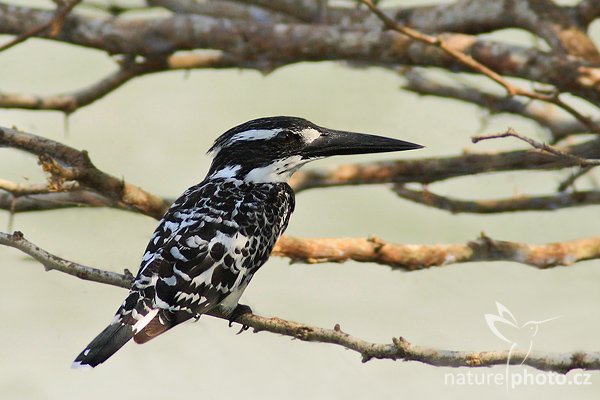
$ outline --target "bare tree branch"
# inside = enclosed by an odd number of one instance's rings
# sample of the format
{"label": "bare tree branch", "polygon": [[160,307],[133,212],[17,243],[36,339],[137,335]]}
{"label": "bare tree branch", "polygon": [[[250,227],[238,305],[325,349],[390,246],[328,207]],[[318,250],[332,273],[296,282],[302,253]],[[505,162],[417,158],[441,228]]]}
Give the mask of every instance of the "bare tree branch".
{"label": "bare tree branch", "polygon": [[[343,165],[330,169],[314,169],[295,173],[290,183],[297,193],[305,190],[340,186],[393,183],[430,183],[463,176],[495,172],[522,170],[542,170],[559,169],[578,165],[578,163],[567,159],[558,159],[553,155],[525,150],[500,153],[464,154],[459,156],[440,158],[431,158]],[[15,212],[47,210],[72,206],[107,206],[124,209],[129,209],[123,202],[114,201],[115,194],[107,197],[97,194],[91,195],[89,191],[57,193],[45,195],[22,197],[17,200]],[[594,140],[577,145],[562,147],[563,151],[586,158],[600,157],[600,141]],[[582,205],[595,201],[592,193],[589,197],[585,194],[573,193],[572,205]],[[0,191],[0,209],[10,209],[12,197],[6,195],[2,196]],[[161,216],[170,202],[170,199],[161,199],[161,206],[150,216]],[[556,200],[548,199],[549,208],[553,204],[563,204],[571,195],[557,195]],[[142,212],[149,206],[142,202],[134,207]],[[43,147],[37,150],[43,153]]]}
{"label": "bare tree branch", "polygon": [[8,234],[0,232],[0,244],[15,248],[29,255],[39,262],[45,267],[46,271],[56,270],[79,278],[85,280],[127,288],[131,286],[133,276],[124,275],[113,272],[101,270],[69,261],[56,256],[42,249],[25,239],[20,231],[12,234]]}
{"label": "bare tree branch", "polygon": [[137,62],[130,57],[126,57],[120,61],[120,65],[118,70],[90,86],[74,92],[52,95],[35,95],[0,93],[0,107],[7,108],[57,110],[67,113],[71,113],[82,107],[90,104],[117,89],[130,80],[134,78],[158,71],[204,68],[225,68],[234,65],[225,53],[216,51],[204,51],[192,53],[172,55],[165,58],[159,58],[147,59]]}
{"label": "bare tree branch", "polygon": [[552,211],[564,208],[577,207],[600,204],[600,191],[586,191],[562,192],[551,195],[541,196],[519,196],[505,199],[483,200],[461,200],[446,196],[439,195],[426,190],[421,191],[409,189],[403,185],[395,185],[394,190],[401,198],[432,207],[448,211],[452,213],[468,213],[485,214],[511,212],[534,211]]}
{"label": "bare tree branch", "polygon": [[[570,265],[576,262],[589,259],[600,258],[600,239],[593,238],[569,242],[544,245],[531,245],[493,240],[484,236],[466,244],[438,245],[403,245],[391,244],[376,238],[364,239],[358,238],[302,239],[285,236],[279,240],[273,255],[289,257],[294,262],[305,262],[310,263],[356,261],[377,263],[390,266],[395,269],[414,270],[457,263],[483,261],[497,261],[502,260],[520,262],[540,268],[545,268],[561,265]],[[404,198],[431,206],[455,212],[489,213],[496,212],[532,210],[549,210],[569,206],[570,201],[579,205],[600,204],[600,192],[590,192],[561,193],[553,197],[516,198],[496,201],[484,201],[470,202],[451,199],[429,193],[413,191],[399,186],[394,189]],[[123,208],[92,192],[79,191],[64,193],[52,193],[52,200],[35,201],[33,197],[3,199],[0,195],[0,205],[9,210],[12,204],[14,212],[33,211],[61,208],[80,205],[100,207],[104,206]],[[10,201],[16,201],[14,206]]]}
{"label": "bare tree branch", "polygon": [[51,20],[36,27],[33,27],[27,31],[20,34],[7,43],[0,46],[0,52],[4,51],[16,45],[21,43],[34,36],[38,35],[44,31],[48,31],[50,37],[56,37],[62,28],[66,17],[76,5],[82,1],[80,0],[73,0],[69,1],[62,1],[58,2],[55,12]]}
{"label": "bare tree branch", "polygon": [[489,261],[509,261],[521,263],[542,269],[563,265],[571,265],[579,261],[600,258],[600,237],[540,245],[535,245],[495,240],[483,235],[479,239],[464,244],[418,245],[402,245],[389,243],[377,238],[342,238],[320,239],[296,238],[285,236],[278,241],[272,255],[289,257],[293,262],[317,263],[354,261],[375,263],[389,266],[393,269],[412,271],[458,263]]}
{"label": "bare tree branch", "polygon": [[578,5],[580,11],[576,14],[571,7],[562,7],[549,0],[459,0],[452,3],[403,9],[396,13],[395,20],[407,26],[422,30],[429,33],[442,32],[456,32],[476,34],[509,28],[519,28],[524,29],[546,40],[552,49],[557,52],[584,58],[593,62],[600,62],[600,54],[592,41],[586,33],[587,24],[579,18],[594,12],[593,6]]}
{"label": "bare tree branch", "polygon": [[300,20],[308,22],[318,20],[320,10],[318,6],[318,2],[313,0],[238,0],[238,2],[256,5],[266,9],[292,16]]}
{"label": "bare tree branch", "polygon": [[574,186],[575,182],[580,178],[584,176],[595,167],[592,165],[588,165],[586,166],[580,167],[577,171],[569,175],[570,176],[558,185],[557,192],[563,192]]}
{"label": "bare tree branch", "polygon": [[[26,151],[39,157],[43,168],[50,174],[50,185],[20,185],[0,181],[0,208],[15,212],[50,210],[59,208],[87,206],[97,207],[102,206],[135,211],[157,218],[162,216],[172,201],[149,193],[138,187],[99,170],[92,164],[86,152],[74,149],[57,142],[34,135],[0,127],[0,146],[6,146]],[[428,183],[463,176],[497,171],[555,169],[581,165],[583,159],[600,158],[600,138],[583,143],[554,150],[571,156],[567,157],[528,151],[519,151],[485,154],[465,154],[453,157],[347,165],[331,170],[317,170],[297,172],[292,179],[291,184],[297,192],[310,189],[346,185],[419,182]],[[460,204],[456,201],[448,199],[435,201],[430,204],[457,211],[465,210],[481,212],[485,210],[497,212],[527,209],[551,209],[555,207],[578,206],[597,203],[596,192],[581,192],[545,198],[513,199],[491,205],[480,202]],[[420,198],[432,200],[432,196],[408,192],[406,188],[403,196],[417,202]],[[401,194],[401,189],[395,189]]]}
{"label": "bare tree branch", "polygon": [[[241,65],[261,66],[266,69],[297,62],[308,61],[342,60],[373,65],[424,65],[461,70],[474,71],[447,54],[447,50],[461,53],[496,73],[552,84],[559,90],[572,93],[594,103],[600,102],[600,90],[598,84],[599,68],[579,59],[566,59],[562,56],[511,45],[482,40],[472,36],[459,34],[444,35],[443,41],[446,53],[428,43],[416,43],[412,39],[393,32],[379,32],[358,26],[344,28],[339,26],[306,24],[281,24],[269,25],[213,18],[200,15],[176,15],[164,18],[140,19],[113,19],[71,14],[65,20],[64,28],[54,40],[100,49],[112,54],[129,54],[156,57],[182,50],[208,48],[226,51],[236,60],[245,60]],[[0,33],[17,35],[52,18],[52,12],[0,3]],[[541,94],[518,89],[515,94],[531,96],[566,107],[556,94]],[[38,36],[51,38],[42,31]],[[578,115],[585,122],[586,116]]]}
{"label": "bare tree branch", "polygon": [[[555,210],[561,208],[585,205],[600,204],[600,192],[596,191],[561,193],[550,196],[521,196],[516,198],[504,199],[467,201],[434,194],[427,190],[419,191],[411,190],[401,184],[396,184],[393,190],[401,197],[422,204],[449,211],[453,213],[467,212],[472,213],[493,213],[540,210]],[[473,143],[490,139],[510,137],[515,137],[542,151],[573,162],[581,168],[580,172],[572,175],[564,182],[559,185],[559,191],[563,191],[574,183],[574,181],[594,167],[600,165],[600,160],[584,158],[534,140],[518,133],[510,127],[505,133],[477,136],[472,138]]]}
{"label": "bare tree branch", "polygon": [[215,17],[245,20],[258,23],[269,24],[281,22],[290,22],[299,20],[292,16],[275,12],[248,4],[238,4],[233,1],[222,0],[216,1],[204,1],[200,2],[193,0],[146,0],[146,3],[151,6],[157,6],[165,8],[175,13],[182,14],[197,14]]}
{"label": "bare tree branch", "polygon": [[502,133],[477,136],[472,137],[472,142],[477,143],[484,140],[509,137],[514,137],[529,144],[535,148],[554,155],[558,157],[568,159],[580,166],[596,166],[600,165],[600,160],[596,159],[587,159],[561,150],[555,147],[542,143],[518,133],[514,129],[510,128],[508,130]]}
{"label": "bare tree branch", "polygon": [[337,324],[333,330],[314,327],[278,318],[267,318],[246,314],[241,317],[238,321],[253,328],[255,332],[267,331],[288,336],[304,341],[318,342],[334,344],[360,353],[364,362],[374,359],[385,359],[411,361],[416,361],[434,366],[447,367],[480,367],[498,365],[505,365],[509,359],[511,365],[519,364],[526,365],[542,370],[564,373],[574,369],[596,370],[600,368],[600,353],[591,352],[589,353],[579,352],[567,354],[547,353],[530,353],[528,357],[525,351],[515,351],[510,356],[508,351],[492,351],[476,352],[445,350],[414,345],[402,337],[393,338],[391,344],[377,344],[368,342],[345,333]]}
{"label": "bare tree branch", "polygon": [[0,107],[9,108],[56,110],[62,111],[66,113],[71,113],[79,108],[87,105],[104,96],[122,85],[137,75],[132,69],[121,68],[120,69],[89,87],[75,92],[53,95],[34,95],[11,93],[0,93]]}
{"label": "bare tree branch", "polygon": [[[78,207],[110,207],[119,209],[132,210],[118,205],[120,204],[92,191],[84,190],[72,190],[65,192],[52,192],[45,194],[23,195],[15,194],[9,191],[0,190],[0,208],[15,213],[56,210],[60,209]],[[37,185],[33,185],[32,191],[34,191]],[[169,201],[165,199],[165,204]]]}
{"label": "bare tree branch", "polygon": [[[269,318],[247,313],[240,316],[236,321],[253,328],[255,332],[265,331],[295,338],[302,341],[335,344],[354,351],[360,354],[363,362],[375,359],[385,359],[411,361],[417,361],[434,366],[455,367],[484,367],[496,365],[505,365],[508,361],[515,365],[524,364],[541,370],[565,373],[573,369],[596,370],[600,369],[600,352],[555,353],[543,353],[537,352],[528,354],[524,351],[498,351],[474,352],[446,350],[414,345],[401,337],[391,339],[393,343],[383,344],[371,343],[343,332],[338,323],[333,329],[319,328],[275,317]],[[54,269],[84,279],[129,289],[133,278],[130,274],[124,275],[81,265],[55,256],[27,241],[22,234],[17,232],[11,235],[0,232],[0,244],[13,247],[31,256],[44,265],[47,270]],[[217,310],[209,314],[227,320],[227,317]]]}
{"label": "bare tree branch", "polygon": [[575,8],[575,14],[584,24],[588,25],[596,19],[600,17],[600,3],[595,0],[582,0]]}
{"label": "bare tree branch", "polygon": [[413,39],[426,44],[437,47],[464,66],[485,76],[504,87],[508,96],[523,96],[532,99],[539,100],[553,104],[569,113],[595,133],[600,133],[600,126],[596,125],[593,120],[562,100],[559,92],[554,92],[549,94],[530,91],[525,89],[510,82],[505,78],[493,69],[485,65],[471,56],[449,44],[443,37],[428,35],[416,30],[402,25],[397,22],[388,16],[381,10],[370,0],[360,0],[365,4],[379,17],[387,28],[401,33]]}
{"label": "bare tree branch", "polygon": [[[532,100],[523,101],[514,97],[508,97],[490,93],[480,89],[464,85],[456,86],[447,85],[437,82],[431,76],[425,76],[414,69],[403,74],[406,80],[403,89],[422,95],[429,95],[460,100],[477,105],[494,113],[512,113],[534,121],[551,132],[554,143],[564,139],[570,135],[588,132],[588,128],[578,120],[565,118],[558,114],[560,109],[550,104],[537,102]],[[600,120],[594,120],[595,125],[600,125]]]}
{"label": "bare tree branch", "polygon": [[2,179],[0,179],[0,191],[6,191],[12,194],[17,197],[30,195],[37,194],[46,194],[50,192],[48,185],[44,184],[22,184]]}
{"label": "bare tree branch", "polygon": [[126,208],[130,207],[145,214],[159,218],[168,206],[163,199],[153,195],[134,185],[130,184],[97,169],[91,161],[86,151],[80,151],[51,140],[34,135],[7,128],[0,128],[0,146],[7,146],[38,155],[45,171],[49,172],[51,176],[51,184],[55,185],[57,190],[61,189],[64,182],[69,181],[77,181],[81,187],[97,192]]}
{"label": "bare tree branch", "polygon": [[[537,151],[521,150],[498,153],[467,153],[460,156],[379,162],[343,165],[332,169],[300,171],[293,176],[292,182],[296,191],[323,187],[383,183],[407,183],[411,182],[428,183],[469,175],[493,172],[521,170],[550,170],[580,165],[578,161],[565,158],[559,158],[554,155]],[[586,159],[600,158],[600,141],[594,139],[577,145],[558,147],[561,151]]]}
{"label": "bare tree branch", "polygon": [[[0,93],[0,107],[55,110],[70,113],[116,90],[131,79],[151,73],[191,68],[249,68],[267,72],[287,64],[308,61],[345,61],[353,65],[373,65],[395,68],[401,65],[418,65],[482,74],[502,86],[508,97],[502,97],[470,87],[452,87],[408,80],[409,90],[468,101],[495,111],[504,111],[522,115],[553,131],[555,142],[575,133],[600,132],[598,115],[587,116],[560,97],[567,92],[589,102],[597,114],[600,102],[600,53],[586,32],[591,21],[600,16],[599,1],[585,0],[573,7],[562,7],[549,0],[459,0],[450,4],[405,10],[376,8],[374,1],[362,0],[371,10],[331,5],[325,0],[235,0],[199,2],[188,0],[146,0],[147,5],[164,7],[175,14],[164,17],[101,17],[70,12],[82,0],[55,0],[57,9],[48,11],[0,3],[0,33],[15,35],[0,51],[36,36],[118,55],[119,69],[85,89],[49,96]],[[551,147],[510,130],[505,133],[474,138],[474,142],[499,137],[513,136],[542,151],[529,150],[341,166],[330,171],[306,171],[296,174],[292,183],[296,191],[333,186],[382,183],[393,183],[399,196],[453,212],[492,212],[551,209],[600,203],[600,191],[567,192],[554,195],[483,201],[464,201],[406,188],[406,182],[429,183],[467,175],[514,170],[547,170],[580,167],[558,187],[562,192],[600,163],[600,137],[573,146]],[[510,261],[530,265],[540,269],[600,258],[600,237],[538,245],[495,240],[483,235],[465,244],[400,245],[373,238],[304,239],[282,236],[273,253],[296,262],[313,263],[354,261],[376,263],[398,270],[414,271],[429,267],[478,261]],[[22,184],[0,179],[0,207],[15,212],[79,206],[113,207],[159,218],[171,202],[97,169],[87,153],[38,136],[0,127],[0,144],[36,155],[50,179],[46,184]],[[388,344],[371,343],[344,333],[340,327],[325,329],[274,318],[245,314],[237,320],[254,328],[309,341],[337,344],[361,354],[364,362],[372,359],[413,360],[432,365],[473,367],[523,363],[542,370],[565,372],[578,368],[600,370],[600,353],[528,354],[521,352],[460,352],[416,346],[399,337]],[[0,244],[16,248],[42,263],[47,270],[57,270],[83,279],[128,288],[134,277],[71,262],[44,251],[16,232],[11,235],[0,232]],[[470,35],[510,27],[522,28],[547,41],[550,52],[491,41]],[[552,90],[528,90],[508,78],[515,77],[553,85]],[[514,96],[547,102],[552,110],[560,108],[577,120],[558,118],[538,105]],[[375,14],[391,31],[381,32]],[[179,52],[196,49],[201,51],[184,54]],[[217,309],[212,315],[225,318]]]}
{"label": "bare tree branch", "polygon": [[78,8],[79,9],[90,9],[96,11],[101,11],[105,13],[110,14],[110,16],[117,17],[123,14],[133,12],[142,12],[149,11],[150,7],[146,4],[140,4],[138,5],[125,3],[118,1],[103,2],[102,0],[84,0]]}

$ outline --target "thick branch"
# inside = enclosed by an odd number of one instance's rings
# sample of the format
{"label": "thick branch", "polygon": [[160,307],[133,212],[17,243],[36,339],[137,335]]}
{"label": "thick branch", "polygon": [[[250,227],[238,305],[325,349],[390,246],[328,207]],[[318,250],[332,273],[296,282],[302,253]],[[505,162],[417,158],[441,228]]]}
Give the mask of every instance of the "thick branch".
{"label": "thick branch", "polygon": [[[395,17],[396,21],[411,27],[431,33],[438,32],[457,32],[475,34],[510,28],[519,28],[524,29],[546,40],[552,49],[558,53],[567,54],[584,58],[594,62],[600,61],[600,55],[593,42],[586,33],[586,24],[570,7],[560,7],[550,0],[460,0],[447,4],[409,8],[398,11]],[[595,9],[590,5],[586,10],[585,14],[592,13]]]}
{"label": "thick branch", "polygon": [[600,3],[596,0],[582,0],[575,8],[575,13],[576,17],[580,19],[584,24],[588,25],[596,19],[600,17]]}
{"label": "thick branch", "polygon": [[255,6],[242,4],[238,4],[233,1],[226,1],[222,0],[216,1],[204,1],[200,2],[193,0],[146,0],[146,3],[151,6],[157,6],[165,8],[175,13],[182,14],[197,14],[221,18],[237,19],[266,24],[272,23],[293,21],[297,19],[288,16]]}
{"label": "thick branch", "polygon": [[51,174],[51,184],[60,189],[65,181],[77,181],[81,187],[94,191],[115,202],[120,203],[123,208],[130,207],[138,211],[156,218],[160,217],[168,206],[163,199],[149,193],[140,188],[101,171],[93,165],[86,151],[80,151],[51,140],[12,129],[0,127],[0,146],[7,146],[28,152],[39,156],[44,169]]}
{"label": "thick branch", "polygon": [[318,1],[314,0],[236,0],[241,3],[252,4],[270,10],[290,16],[292,16],[300,20],[308,22],[314,21],[319,19],[319,14],[320,10]]}
{"label": "thick branch", "polygon": [[25,41],[31,37],[38,35],[46,30],[51,37],[55,37],[61,30],[65,19],[75,6],[81,2],[81,0],[70,0],[72,1],[58,2],[52,19],[36,27],[33,27],[29,30],[20,34],[7,43],[0,46],[0,52],[4,51],[12,47]]}
{"label": "thick branch", "polygon": [[393,269],[412,271],[458,263],[492,261],[509,261],[521,263],[542,269],[563,265],[571,265],[579,261],[600,258],[600,237],[540,245],[535,245],[495,240],[482,235],[479,239],[463,244],[419,245],[402,245],[389,243],[377,238],[364,239],[356,238],[310,239],[283,236],[278,242],[273,254],[288,257],[294,262],[317,263],[355,261],[376,263],[389,266]]}
{"label": "thick branch", "polygon": [[[375,65],[401,64],[434,66],[472,71],[442,51],[424,43],[416,43],[411,39],[393,32],[379,32],[356,26],[349,28],[327,25],[280,24],[270,25],[211,18],[199,15],[177,15],[165,18],[143,19],[100,18],[81,15],[69,15],[61,32],[55,39],[66,42],[99,49],[112,53],[158,56],[181,50],[204,48],[220,49],[228,52],[236,59],[253,60],[254,64],[275,67],[286,64],[305,61],[344,60]],[[499,74],[552,84],[562,91],[573,93],[592,102],[600,102],[600,71],[597,67],[580,61],[521,47],[481,40],[471,36],[455,34],[444,36],[444,43],[448,48],[465,54]],[[0,4],[0,33],[18,34],[53,17],[51,12],[24,7]],[[45,33],[40,33],[40,37],[48,37]]]}
{"label": "thick branch", "polygon": [[[600,353],[584,353],[580,352],[564,354],[535,352],[528,355],[523,351],[516,351],[511,354],[507,351],[468,352],[437,349],[414,345],[401,337],[393,338],[391,343],[383,344],[371,343],[343,332],[338,324],[332,329],[320,328],[278,318],[268,318],[252,314],[244,314],[236,321],[253,328],[255,332],[266,331],[292,337],[303,341],[335,344],[354,351],[361,355],[364,362],[374,359],[408,360],[416,361],[435,366],[456,367],[480,367],[506,364],[509,359],[511,364],[524,364],[541,370],[565,373],[573,369],[600,370]],[[33,257],[45,266],[47,270],[55,269],[84,279],[125,288],[130,288],[133,277],[80,265],[55,256],[26,241],[19,232],[12,235],[0,233],[0,244],[16,248]],[[221,318],[228,318],[217,310],[209,314]]]}

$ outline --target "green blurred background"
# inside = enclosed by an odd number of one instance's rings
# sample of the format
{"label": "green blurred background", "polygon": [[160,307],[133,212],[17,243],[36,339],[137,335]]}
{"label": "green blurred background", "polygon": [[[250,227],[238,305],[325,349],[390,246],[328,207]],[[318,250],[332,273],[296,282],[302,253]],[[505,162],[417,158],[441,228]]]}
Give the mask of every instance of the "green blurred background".
{"label": "green blurred background", "polygon": [[[87,282],[56,272],[45,273],[42,267],[14,249],[0,248],[0,268],[3,284],[0,293],[0,399],[34,399],[275,398],[302,399],[491,398],[597,398],[600,391],[599,373],[593,373],[591,386],[534,385],[507,391],[504,386],[445,386],[443,374],[467,371],[406,362],[374,360],[364,365],[357,354],[332,345],[300,342],[268,333],[234,335],[238,331],[209,316],[185,325],[144,346],[128,345],[103,366],[86,374],[68,369],[73,357],[107,324],[126,293],[123,289]],[[401,75],[381,68],[353,69],[338,63],[304,63],[282,68],[269,75],[237,70],[163,73],[137,79],[68,118],[68,135],[62,113],[0,110],[0,125],[17,127],[89,151],[96,166],[160,195],[174,197],[203,178],[210,161],[205,152],[215,138],[226,129],[252,118],[275,115],[297,115],[328,127],[387,135],[427,145],[426,149],[398,155],[403,158],[442,156],[482,150],[524,148],[520,142],[507,140],[471,145],[470,135],[500,131],[510,126],[541,140],[546,133],[520,117],[495,116],[482,128],[482,112],[474,106],[451,101],[420,97],[400,90]],[[521,322],[561,316],[540,328],[533,351],[599,350],[600,310],[600,261],[542,271],[511,262],[474,263],[407,273],[372,264],[289,265],[286,259],[272,258],[260,272],[241,299],[258,313],[330,328],[339,323],[344,331],[373,342],[390,342],[393,336],[402,336],[415,344],[455,350],[504,350],[509,348],[487,328],[483,314],[496,312],[496,300],[506,305]],[[598,210],[592,207],[545,212],[479,216],[451,214],[398,199],[386,185],[311,190],[300,194],[287,234],[306,237],[377,236],[396,243],[461,243],[475,238],[483,231],[492,238],[537,243],[568,240],[599,235]],[[17,215],[12,226],[42,248],[70,260],[119,272],[126,268],[136,271],[141,254],[157,222],[149,217],[108,209],[70,209]],[[0,90],[8,92],[49,93],[77,90],[113,70],[113,62],[103,53],[47,41],[31,40],[0,54]],[[432,190],[462,198],[486,198],[552,191],[568,171],[553,173],[507,173],[463,178],[432,186]],[[44,182],[34,157],[8,149],[0,149],[0,177],[21,182]],[[334,158],[313,163],[307,168],[325,168],[337,164],[394,158],[390,155]],[[530,36],[508,30],[493,37],[531,45]],[[9,215],[0,211],[0,230],[7,230]],[[49,7],[48,1],[14,1],[18,3]],[[484,370],[503,373],[502,366]]]}

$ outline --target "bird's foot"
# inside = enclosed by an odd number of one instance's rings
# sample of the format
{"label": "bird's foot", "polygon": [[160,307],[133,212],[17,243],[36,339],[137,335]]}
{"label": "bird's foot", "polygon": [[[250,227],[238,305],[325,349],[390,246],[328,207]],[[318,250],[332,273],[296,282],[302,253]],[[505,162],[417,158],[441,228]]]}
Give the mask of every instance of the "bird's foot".
{"label": "bird's foot", "polygon": [[[251,308],[249,306],[241,304],[237,304],[237,305],[234,310],[233,310],[229,316],[229,327],[231,327],[234,322],[239,322],[236,320],[243,315],[246,314],[252,314],[253,312]],[[242,326],[240,330],[237,334],[239,334],[249,329],[249,325],[241,324]]]}

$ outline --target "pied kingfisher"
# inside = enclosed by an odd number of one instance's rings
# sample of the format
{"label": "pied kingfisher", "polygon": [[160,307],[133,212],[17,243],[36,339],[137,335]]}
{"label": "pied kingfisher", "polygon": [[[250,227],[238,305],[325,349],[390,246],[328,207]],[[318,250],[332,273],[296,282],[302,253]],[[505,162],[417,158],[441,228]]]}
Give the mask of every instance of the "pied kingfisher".
{"label": "pied kingfisher", "polygon": [[162,218],[145,251],[139,271],[128,295],[118,310],[110,325],[99,334],[74,361],[73,367],[94,367],[104,362],[132,338],[138,343],[144,343],[187,320],[198,317],[218,306],[233,321],[244,312],[251,312],[249,307],[238,304],[238,300],[256,272],[267,260],[277,240],[286,228],[295,203],[293,190],[287,183],[292,174],[307,162],[328,156],[399,151],[417,149],[423,146],[399,140],[377,136],[327,129],[301,118],[280,116],[253,120],[232,128],[219,137],[209,151],[214,158],[207,176],[202,182],[188,189],[174,203]]}

